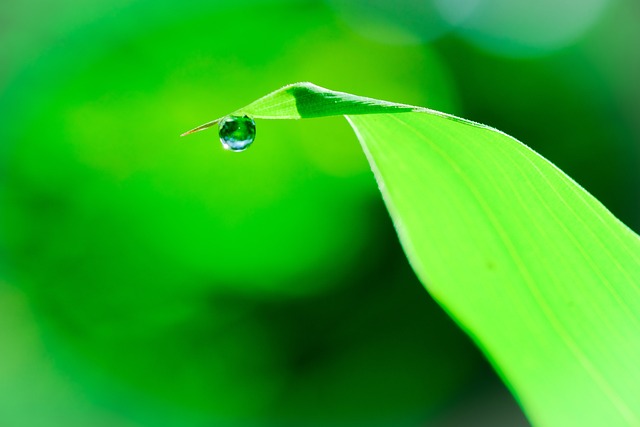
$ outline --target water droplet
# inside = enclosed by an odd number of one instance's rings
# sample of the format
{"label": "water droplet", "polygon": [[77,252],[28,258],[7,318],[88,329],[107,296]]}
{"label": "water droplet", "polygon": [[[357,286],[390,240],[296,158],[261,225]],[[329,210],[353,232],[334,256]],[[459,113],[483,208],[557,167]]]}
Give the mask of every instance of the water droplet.
{"label": "water droplet", "polygon": [[220,140],[224,148],[231,151],[238,152],[242,151],[249,147],[254,141],[256,133],[256,128],[254,120],[250,117],[246,115],[244,116],[228,116],[219,121],[219,134]]}

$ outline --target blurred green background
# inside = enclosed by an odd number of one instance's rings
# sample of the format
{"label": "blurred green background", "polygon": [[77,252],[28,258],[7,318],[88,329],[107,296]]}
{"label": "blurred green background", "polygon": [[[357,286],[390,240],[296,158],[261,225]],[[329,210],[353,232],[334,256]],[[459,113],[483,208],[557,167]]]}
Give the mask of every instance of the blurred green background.
{"label": "blurred green background", "polygon": [[210,427],[317,426],[527,426],[514,400],[467,337],[429,297],[408,266],[360,146],[342,117],[279,123],[259,120],[256,143],[242,155],[222,151],[214,130],[179,139],[179,133],[238,108],[287,83],[305,81],[361,95],[434,108],[497,127],[533,147],[572,176],[634,230],[640,230],[640,49],[640,4],[635,0],[569,0],[513,2],[507,0],[339,1],[261,1],[41,0],[4,0],[0,12],[0,426]]}

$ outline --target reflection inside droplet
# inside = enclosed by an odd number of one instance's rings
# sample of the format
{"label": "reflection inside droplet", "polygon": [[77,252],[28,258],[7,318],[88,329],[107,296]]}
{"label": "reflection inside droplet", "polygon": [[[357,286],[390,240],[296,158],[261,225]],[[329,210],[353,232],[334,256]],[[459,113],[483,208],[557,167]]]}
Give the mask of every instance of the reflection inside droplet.
{"label": "reflection inside droplet", "polygon": [[249,147],[254,141],[256,133],[256,128],[254,120],[250,117],[246,115],[244,116],[228,116],[219,121],[219,134],[220,140],[224,148],[231,151],[238,152],[242,151]]}

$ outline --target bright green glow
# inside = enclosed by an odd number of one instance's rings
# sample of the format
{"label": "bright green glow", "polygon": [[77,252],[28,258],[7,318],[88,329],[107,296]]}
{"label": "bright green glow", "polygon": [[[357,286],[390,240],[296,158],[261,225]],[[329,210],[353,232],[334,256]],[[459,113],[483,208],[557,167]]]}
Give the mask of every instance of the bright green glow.
{"label": "bright green glow", "polygon": [[[393,237],[366,160],[347,122],[337,117],[301,122],[261,121],[257,145],[237,156],[219,148],[216,129],[181,141],[176,133],[212,112],[239,108],[270,87],[279,87],[283,69],[339,87],[357,81],[357,90],[367,94],[369,86],[384,88],[388,98],[421,104],[424,98],[444,109],[455,109],[454,92],[439,58],[425,48],[398,49],[367,43],[336,27],[323,4],[296,10],[287,2],[247,5],[207,5],[210,12],[177,10],[170,3],[143,1],[124,15],[115,13],[92,30],[67,34],[63,45],[50,38],[51,56],[28,51],[25,67],[34,71],[4,85],[0,102],[6,125],[0,128],[3,149],[0,188],[1,279],[24,294],[26,310],[34,315],[32,339],[47,342],[39,367],[34,349],[21,347],[29,328],[19,328],[10,304],[0,307],[0,324],[10,325],[0,340],[0,353],[0,415],[3,426],[49,427],[53,424],[174,427],[273,426],[275,417],[287,417],[293,425],[352,425],[411,427],[448,404],[485,368],[459,331],[423,293],[407,266],[397,260],[399,245],[373,244]],[[62,12],[41,22],[30,14],[34,38],[64,18]],[[250,26],[238,33],[236,19],[218,22],[221,13],[234,8]],[[236,61],[239,45],[252,47],[241,52],[249,61]],[[262,88],[245,83],[259,74]],[[95,382],[95,371],[103,372],[108,382]],[[361,76],[362,67],[379,71],[374,75]],[[126,30],[126,37],[110,38],[113,31]],[[316,334],[313,325],[330,325]],[[162,8],[167,19],[156,22]],[[7,361],[17,356],[19,365]]]}
{"label": "bright green glow", "polygon": [[262,118],[297,118],[346,114],[368,157],[410,262],[429,291],[461,324],[482,347],[518,397],[534,424],[546,426],[611,426],[640,424],[640,276],[640,239],[588,193],[548,161],[514,139],[494,129],[433,111],[330,91],[307,83],[287,86],[235,112]]}

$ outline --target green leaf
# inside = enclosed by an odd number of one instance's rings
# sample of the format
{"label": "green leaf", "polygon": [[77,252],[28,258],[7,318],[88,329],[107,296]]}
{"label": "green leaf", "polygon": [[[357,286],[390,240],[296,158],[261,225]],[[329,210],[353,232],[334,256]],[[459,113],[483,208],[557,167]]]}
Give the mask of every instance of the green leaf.
{"label": "green leaf", "polygon": [[[375,100],[328,90],[306,82],[284,87],[233,113],[266,119],[294,119],[344,114],[362,144],[411,265],[430,293],[475,340],[514,393],[535,426],[617,426],[640,425],[640,238],[611,214],[604,206],[547,160],[513,138],[493,128],[423,108]],[[216,124],[215,120],[186,133],[202,130]]]}

